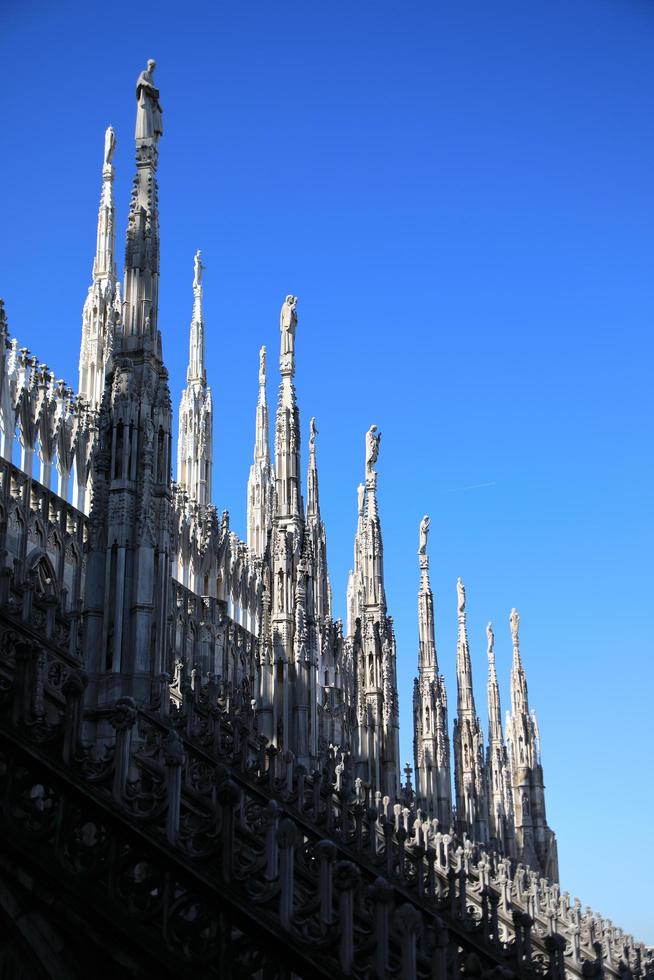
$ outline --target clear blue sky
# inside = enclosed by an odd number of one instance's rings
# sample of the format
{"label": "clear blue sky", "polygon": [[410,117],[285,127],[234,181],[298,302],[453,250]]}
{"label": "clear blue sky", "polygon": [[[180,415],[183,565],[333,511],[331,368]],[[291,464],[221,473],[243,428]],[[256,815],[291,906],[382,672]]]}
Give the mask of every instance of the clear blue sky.
{"label": "clear blue sky", "polygon": [[[208,371],[215,399],[215,501],[244,536],[247,474],[252,452],[259,344],[266,343],[275,369],[279,307],[288,291],[300,296],[297,386],[305,435],[311,414],[318,418],[321,496],[337,615],[343,613],[367,427],[374,421],[382,430],[379,478],[389,608],[397,627],[404,758],[411,758],[411,685],[416,663],[417,528],[423,512],[432,515],[431,549],[439,657],[455,714],[456,576],[466,581],[478,710],[485,726],[485,623],[493,619],[504,707],[508,707],[509,610],[518,606],[531,703],[540,719],[549,821],[558,833],[562,885],[626,929],[654,943],[652,723],[652,324],[654,305],[654,7],[649,0],[441,0],[421,3],[335,2],[100,4],[3,1],[0,9],[1,111],[0,283],[14,335],[75,386],[82,305],[90,278],[105,126],[117,129],[116,182],[120,258],[133,168],[134,83],[148,56],[157,58],[165,127],[160,156],[162,271],[160,319],[175,406],[184,382],[194,250],[204,252]],[[273,369],[268,398],[274,406],[277,380]]]}

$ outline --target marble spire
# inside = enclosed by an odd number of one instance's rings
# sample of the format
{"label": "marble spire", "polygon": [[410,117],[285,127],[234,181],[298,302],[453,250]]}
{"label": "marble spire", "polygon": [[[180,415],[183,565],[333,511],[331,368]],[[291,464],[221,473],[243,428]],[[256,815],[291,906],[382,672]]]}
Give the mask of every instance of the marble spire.
{"label": "marble spire", "polygon": [[179,415],[177,470],[177,484],[186,490],[190,498],[202,506],[210,503],[213,459],[213,411],[211,391],[206,379],[205,356],[205,328],[202,304],[203,293],[202,278],[204,268],[199,249],[194,256],[193,303],[189,344],[189,360],[187,370],[187,384],[181,395]]}
{"label": "marble spire", "polygon": [[266,549],[272,522],[272,510],[274,491],[274,474],[270,459],[269,436],[269,413],[266,392],[266,347],[262,346],[259,352],[259,388],[256,412],[255,437],[253,460],[249,473],[247,497],[247,542],[250,552],[261,559]]}
{"label": "marble spire", "polygon": [[154,344],[157,339],[159,273],[159,237],[157,172],[159,140],[163,132],[159,92],[153,81],[155,62],[150,58],[145,69],[139,76],[136,87],[137,109],[135,133],[136,153],[136,173],[133,183],[129,214],[125,258],[125,272],[123,306],[124,331],[123,350],[136,350]]}
{"label": "marble spire", "polygon": [[418,597],[418,675],[414,681],[413,707],[414,721],[414,755],[416,794],[416,805],[431,818],[437,817],[441,830],[450,830],[451,814],[450,747],[448,729],[447,700],[444,677],[439,675],[435,640],[433,596],[429,578],[429,560],[427,545],[430,521],[426,514],[420,523],[418,556],[420,573]]}
{"label": "marble spire", "polygon": [[114,168],[112,162],[116,141],[114,130],[110,125],[105,133],[101,196],[98,215],[95,253],[92,272],[92,281],[84,304],[79,365],[79,393],[92,410],[98,409],[104,391],[105,371],[113,349],[114,333],[120,318],[120,295],[117,285],[115,257],[115,210],[113,194]]}
{"label": "marble spire", "polygon": [[315,615],[319,621],[331,616],[331,592],[328,575],[326,533],[324,524],[321,518],[320,507],[318,473],[316,458],[316,438],[318,434],[315,417],[310,422],[309,447],[309,463],[307,477],[306,529],[311,543],[315,586]]}
{"label": "marble spire", "polygon": [[297,324],[297,297],[289,294],[283,303],[280,315],[280,372],[281,376],[276,417],[275,440],[275,516],[303,522],[304,510],[301,491],[300,462],[300,438],[299,415],[294,384],[295,364],[295,335]]}
{"label": "marble spire", "polygon": [[357,706],[357,776],[385,795],[394,796],[399,792],[399,712],[396,671],[396,645],[392,619],[388,616],[384,580],[382,535],[376,496],[377,474],[375,467],[378,458],[381,434],[373,424],[365,435],[365,485],[360,486],[358,494],[358,522],[354,548],[354,567],[348,587],[348,618],[351,644],[358,677]]}
{"label": "marble spire", "polygon": [[539,733],[535,713],[529,709],[526,677],[521,658],[519,632],[520,616],[513,607],[509,619],[513,651],[511,678],[511,713],[507,719],[507,738],[510,758],[515,826],[515,851],[519,861],[553,880],[558,880],[558,863],[556,838],[546,821],[544,782],[540,754]]}
{"label": "marble spire", "polygon": [[457,679],[457,716],[453,728],[457,819],[457,830],[477,841],[487,841],[489,836],[487,794],[483,735],[474,700],[471,662],[466,623],[466,593],[462,578],[457,578],[457,600],[458,630],[456,663]]}
{"label": "marble spire", "polygon": [[487,753],[487,767],[489,791],[489,829],[491,843],[503,853],[514,857],[514,823],[509,761],[502,728],[500,695],[495,663],[494,642],[494,635],[491,622],[487,626],[488,686],[487,690],[489,730]]}
{"label": "marble spire", "polygon": [[[153,61],[137,80],[136,145],[136,171],[128,221],[125,266],[123,330],[115,335],[111,367],[107,372],[99,413],[97,450],[92,454],[91,475],[93,490],[89,524],[89,546],[84,607],[85,633],[88,650],[89,702],[100,706],[126,695],[141,703],[152,696],[151,679],[166,668],[169,594],[168,578],[173,559],[171,536],[171,468],[172,414],[167,370],[164,365],[157,328],[159,257],[156,174],[158,141],[162,131],[159,95],[152,82]],[[106,259],[101,258],[97,266],[106,268]]]}

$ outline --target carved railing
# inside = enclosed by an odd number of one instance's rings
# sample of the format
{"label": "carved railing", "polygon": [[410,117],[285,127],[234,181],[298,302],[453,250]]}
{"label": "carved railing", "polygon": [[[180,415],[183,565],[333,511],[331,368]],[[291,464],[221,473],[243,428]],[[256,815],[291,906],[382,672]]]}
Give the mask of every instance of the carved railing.
{"label": "carved railing", "polygon": [[[44,681],[43,648],[31,633],[20,631],[6,621],[0,639],[0,723],[3,783],[2,838],[80,889],[80,898],[91,903],[102,898],[118,926],[132,916],[143,946],[219,977],[229,961],[236,975],[254,976],[269,963],[281,963],[300,976],[439,978],[509,972],[526,977],[653,976],[652,955],[604,921],[559,896],[557,888],[521,870],[511,876],[509,864],[468,844],[461,846],[410,811],[379,797],[372,800],[361,782],[349,785],[347,761],[332,753],[322,772],[308,773],[258,737],[252,705],[229,703],[214,680],[186,687],[183,699],[170,702],[165,687],[158,708],[139,708],[124,698],[112,708],[83,715],[84,676],[79,660],[60,650],[53,653],[67,679],[56,692]],[[101,748],[83,745],[83,731],[102,717],[115,735]]]}

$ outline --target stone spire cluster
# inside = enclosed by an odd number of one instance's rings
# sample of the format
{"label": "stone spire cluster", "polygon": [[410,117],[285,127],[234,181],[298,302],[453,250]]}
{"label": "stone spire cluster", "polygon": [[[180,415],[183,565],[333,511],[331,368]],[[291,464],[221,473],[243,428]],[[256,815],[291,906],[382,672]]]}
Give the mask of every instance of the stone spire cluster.
{"label": "stone spire cluster", "polygon": [[511,714],[507,716],[506,741],[503,733],[500,697],[495,660],[495,638],[491,623],[486,627],[488,666],[488,743],[485,750],[481,724],[476,712],[466,617],[466,590],[460,577],[457,582],[458,631],[456,664],[457,684],[457,714],[453,724],[455,806],[452,811],[449,797],[450,779],[445,680],[438,672],[434,634],[433,597],[429,583],[427,545],[430,518],[426,517],[420,523],[418,615],[419,647],[418,674],[414,682],[414,729],[415,799],[420,810],[460,838],[486,842],[497,852],[554,880],[558,877],[556,838],[546,822],[543,775],[539,752],[539,734],[534,713],[529,711],[526,679],[520,656],[518,634],[519,616],[513,608],[510,618],[514,662],[511,673]]}
{"label": "stone spire cluster", "polygon": [[[76,906],[56,909],[52,936],[66,936],[90,899],[105,917],[108,899],[130,930],[129,898],[145,894],[127,858],[154,855],[154,871],[173,860],[170,916],[149,916],[150,941],[129,942],[129,962],[150,964],[153,942],[181,976],[197,968],[197,949],[206,947],[208,968],[276,974],[282,969],[341,974],[416,976],[477,975],[654,977],[654,955],[559,888],[556,837],[547,822],[538,724],[529,704],[516,609],[509,616],[512,653],[509,712],[503,729],[493,628],[487,624],[489,738],[485,742],[475,703],[464,582],[457,580],[456,716],[450,733],[445,678],[439,670],[428,548],[430,518],[419,522],[418,662],[413,694],[415,785],[400,782],[396,634],[388,609],[377,485],[381,434],[373,424],[365,435],[364,479],[358,490],[354,561],[347,588],[347,624],[334,620],[318,469],[318,425],[310,417],[305,461],[295,383],[297,296],[287,295],[280,312],[279,388],[271,454],[264,347],[260,350],[254,450],[247,491],[247,543],[212,503],[212,400],[206,372],[202,256],[196,252],[186,385],[180,403],[176,481],[172,472],[172,409],[159,329],[159,238],[157,170],[162,111],[151,60],[136,82],[136,170],[128,216],[122,298],[115,264],[114,129],[106,132],[93,274],[83,311],[79,396],[10,334],[0,300],[0,495],[2,730],[8,764],[3,829],[18,837],[6,886],[23,900],[23,868],[38,894],[42,857],[45,886],[62,870],[70,878],[72,846],[87,825],[104,829],[84,842],[84,860],[102,866],[106,852],[127,854],[118,889],[102,874],[81,891],[68,888]],[[185,909],[218,908],[217,930],[207,940],[205,915],[186,916]],[[69,818],[65,834],[53,835],[52,799]],[[32,957],[14,959],[11,944],[7,963],[25,976],[34,974]],[[257,959],[261,900],[266,908],[265,959]],[[232,911],[248,942],[229,944]],[[28,953],[21,930],[14,952]],[[372,925],[362,931],[362,909]]]}
{"label": "stone spire cluster", "polygon": [[[463,582],[458,579],[457,699],[451,746],[445,678],[439,671],[427,546],[430,521],[425,515],[419,531],[418,668],[413,697],[415,788],[400,782],[396,636],[386,599],[383,540],[377,492],[380,433],[374,424],[365,435],[364,481],[358,487],[354,560],[347,587],[347,624],[334,619],[319,487],[316,418],[309,419],[305,502],[302,483],[301,426],[295,384],[298,297],[287,294],[280,311],[279,385],[271,454],[265,347],[260,348],[254,448],[247,489],[247,542],[241,541],[212,503],[213,413],[205,360],[202,257],[195,255],[187,380],[180,400],[176,483],[171,474],[172,412],[158,323],[159,251],[157,168],[162,112],[151,61],[137,81],[136,168],[127,224],[123,298],[119,292],[114,251],[113,129],[107,130],[93,280],[84,308],[79,403],[57,396],[67,412],[70,435],[66,458],[75,456],[81,500],[90,507],[83,616],[89,676],[88,701],[98,710],[97,735],[106,735],[103,710],[120,698],[166,706],[168,696],[177,705],[202,682],[208,698],[218,697],[251,719],[273,758],[337,776],[341,788],[354,787],[383,806],[410,805],[443,833],[481,843],[554,879],[557,874],[555,837],[546,822],[537,725],[529,706],[518,642],[517,613],[510,617],[514,648],[511,707],[504,740],[492,628],[488,627],[488,743],[486,747],[475,704]],[[12,347],[7,358],[25,405],[37,404],[48,377]],[[22,407],[25,452],[33,453],[39,424]]]}

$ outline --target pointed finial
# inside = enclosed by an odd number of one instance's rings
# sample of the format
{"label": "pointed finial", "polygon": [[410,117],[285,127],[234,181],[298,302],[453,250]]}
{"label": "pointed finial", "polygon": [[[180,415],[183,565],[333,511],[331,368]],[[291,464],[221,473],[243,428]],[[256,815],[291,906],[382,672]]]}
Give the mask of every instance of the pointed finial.
{"label": "pointed finial", "polygon": [[203,270],[205,268],[201,259],[201,250],[197,250],[194,257],[194,270],[193,289],[195,290],[199,288],[201,284]]}
{"label": "pointed finial", "polygon": [[509,619],[513,643],[516,648],[519,646],[519,629],[520,617],[515,608],[512,608]]}
{"label": "pointed finial", "polygon": [[465,610],[466,596],[465,587],[461,577],[457,577],[457,585],[458,613],[460,616],[464,614]]}
{"label": "pointed finial", "polygon": [[492,626],[492,622],[488,622],[486,629],[487,641],[487,652],[488,656],[489,664],[494,664],[494,634]]}
{"label": "pointed finial", "polygon": [[265,345],[260,348],[259,353],[259,383],[260,387],[264,387],[266,383],[266,349]]}

